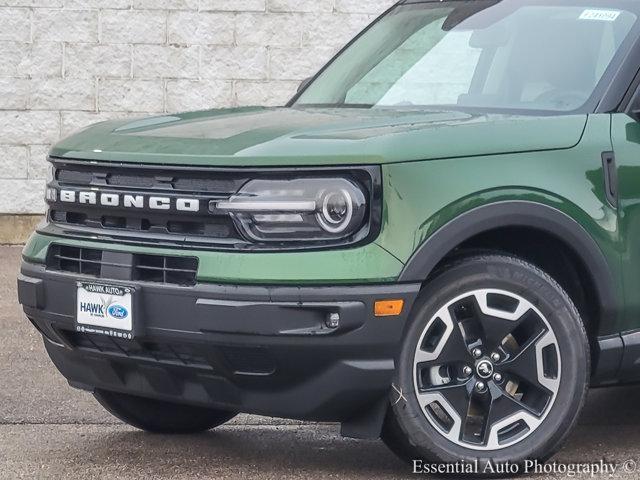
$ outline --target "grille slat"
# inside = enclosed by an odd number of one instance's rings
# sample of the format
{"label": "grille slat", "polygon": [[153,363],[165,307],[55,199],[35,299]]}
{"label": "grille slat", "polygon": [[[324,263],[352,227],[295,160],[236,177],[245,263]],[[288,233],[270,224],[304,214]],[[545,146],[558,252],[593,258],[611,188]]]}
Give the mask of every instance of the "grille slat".
{"label": "grille slat", "polygon": [[234,193],[250,178],[248,174],[237,170],[233,171],[210,170],[211,174],[201,171],[167,167],[162,169],[152,168],[142,168],[135,166],[117,165],[111,166],[90,164],[86,165],[71,163],[65,163],[58,166],[56,178],[60,184],[72,186],[107,186],[119,189],[145,190],[149,189],[196,194],[201,193],[209,195],[228,195]]}
{"label": "grille slat", "polygon": [[[50,220],[54,223],[124,233],[144,234],[146,233],[168,235],[179,238],[186,236],[203,239],[220,239],[241,241],[231,218],[222,216],[198,217],[188,220],[182,219],[176,215],[168,214],[163,216],[150,213],[142,214],[138,212],[125,212],[121,214],[105,216],[103,211],[94,207],[87,207],[85,212],[76,211],[81,207],[77,205],[68,206],[56,205],[50,212]],[[66,207],[69,210],[61,210]]]}
{"label": "grille slat", "polygon": [[147,270],[166,271],[166,272],[187,273],[192,273],[192,270],[188,269],[170,268],[154,267],[142,266],[138,265],[137,267],[138,269]]}
{"label": "grille slat", "polygon": [[154,255],[132,254],[132,264],[105,260],[104,250],[65,246],[53,244],[49,249],[46,261],[47,269],[108,279],[111,277],[102,275],[105,267],[113,267],[124,270],[130,269],[130,276],[132,280],[188,286],[195,286],[197,279],[198,261],[197,257],[177,257]]}
{"label": "grille slat", "polygon": [[[56,254],[55,257],[56,258],[60,260],[78,261],[79,262],[86,263],[103,264],[103,262],[96,260],[81,259],[59,255]],[[117,266],[123,266],[125,265],[112,264],[110,265]]]}

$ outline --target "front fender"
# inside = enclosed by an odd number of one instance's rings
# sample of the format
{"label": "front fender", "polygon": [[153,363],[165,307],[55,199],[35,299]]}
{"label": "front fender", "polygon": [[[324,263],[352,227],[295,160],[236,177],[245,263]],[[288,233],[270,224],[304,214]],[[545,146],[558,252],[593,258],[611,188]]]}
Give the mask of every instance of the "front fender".
{"label": "front fender", "polygon": [[612,271],[597,243],[579,223],[564,213],[547,205],[526,201],[502,201],[473,209],[459,216],[442,227],[427,239],[415,252],[405,266],[399,278],[400,282],[420,282],[427,278],[434,268],[454,247],[479,234],[503,227],[527,227],[539,230],[556,237],[567,245],[583,262],[595,285],[604,320],[617,314],[617,299]]}

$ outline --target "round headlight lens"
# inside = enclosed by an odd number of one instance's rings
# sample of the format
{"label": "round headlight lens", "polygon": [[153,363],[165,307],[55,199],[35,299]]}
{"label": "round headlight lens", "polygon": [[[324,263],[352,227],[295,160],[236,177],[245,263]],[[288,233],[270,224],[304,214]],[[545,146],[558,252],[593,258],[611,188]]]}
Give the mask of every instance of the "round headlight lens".
{"label": "round headlight lens", "polygon": [[337,191],[330,191],[325,194],[322,200],[322,210],[317,214],[317,219],[321,227],[326,231],[330,233],[339,233],[345,230],[349,225],[353,217],[353,199],[347,190],[342,189]]}

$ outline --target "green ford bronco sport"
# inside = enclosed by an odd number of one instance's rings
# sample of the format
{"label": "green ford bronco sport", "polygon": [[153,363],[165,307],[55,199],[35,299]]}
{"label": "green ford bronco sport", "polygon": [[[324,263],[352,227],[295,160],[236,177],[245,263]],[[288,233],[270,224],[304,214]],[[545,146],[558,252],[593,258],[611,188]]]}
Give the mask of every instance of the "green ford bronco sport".
{"label": "green ford bronco sport", "polygon": [[284,107],[216,110],[97,124],[62,141],[50,151],[51,172],[46,191],[48,216],[24,247],[18,294],[26,315],[41,334],[52,361],[73,387],[90,391],[107,410],[131,425],[154,432],[198,432],[221,425],[240,412],[309,420],[341,422],[343,436],[383,439],[401,457],[441,463],[547,460],[563,443],[579,416],[588,387],[640,381],[640,2],[632,0],[532,0],[404,1],[391,8],[336,56]]}

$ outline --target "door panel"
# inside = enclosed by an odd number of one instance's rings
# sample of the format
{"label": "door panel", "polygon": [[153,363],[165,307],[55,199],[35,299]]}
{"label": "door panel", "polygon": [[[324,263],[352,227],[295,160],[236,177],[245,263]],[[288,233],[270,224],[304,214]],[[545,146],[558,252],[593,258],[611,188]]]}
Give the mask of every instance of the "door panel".
{"label": "door panel", "polygon": [[624,331],[640,329],[640,123],[623,113],[612,114],[612,123],[611,134],[617,172],[617,186],[619,221],[619,245],[621,257],[621,270],[626,308],[621,328]]}

